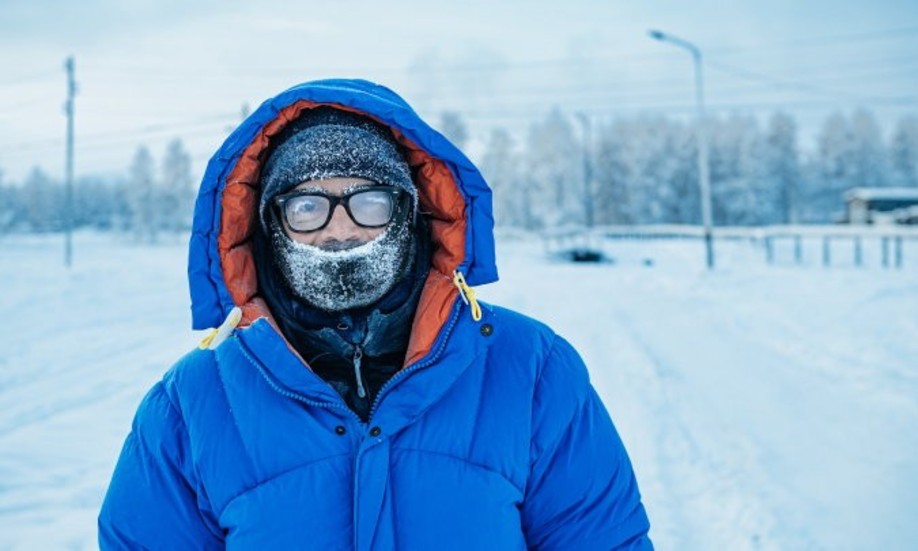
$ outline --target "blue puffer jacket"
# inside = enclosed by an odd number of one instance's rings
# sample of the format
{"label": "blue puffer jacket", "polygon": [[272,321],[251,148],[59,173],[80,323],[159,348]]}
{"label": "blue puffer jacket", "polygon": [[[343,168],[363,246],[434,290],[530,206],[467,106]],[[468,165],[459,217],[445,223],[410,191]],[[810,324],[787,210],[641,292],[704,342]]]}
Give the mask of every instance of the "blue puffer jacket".
{"label": "blue puffer jacket", "polygon": [[[328,80],[299,85],[266,102],[235,131],[209,163],[197,201],[189,265],[194,327],[213,327],[230,318],[208,344],[182,358],[143,399],[119,460],[99,518],[100,546],[105,549],[254,549],[379,550],[650,549],[647,520],[627,455],[576,351],[546,326],[511,311],[476,302],[468,287],[496,280],[489,190],[471,162],[388,89],[365,81]],[[362,113],[388,125],[409,153],[424,213],[430,213],[435,251],[413,326],[406,364],[379,392],[368,423],[362,423],[332,388],[310,370],[278,330],[257,291],[250,240],[255,228],[259,163],[272,137],[302,110],[325,104]]]}

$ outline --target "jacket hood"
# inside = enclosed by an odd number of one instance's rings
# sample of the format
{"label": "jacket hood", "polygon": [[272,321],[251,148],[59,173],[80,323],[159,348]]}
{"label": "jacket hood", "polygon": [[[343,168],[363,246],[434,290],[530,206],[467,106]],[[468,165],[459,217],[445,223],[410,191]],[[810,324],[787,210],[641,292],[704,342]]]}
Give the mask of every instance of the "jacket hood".
{"label": "jacket hood", "polygon": [[326,105],[367,116],[387,126],[406,152],[419,193],[420,211],[430,218],[433,253],[431,265],[414,322],[407,361],[417,358],[430,348],[459,293],[453,282],[454,271],[462,274],[469,285],[481,285],[496,281],[491,193],[479,171],[467,157],[438,132],[425,123],[403,99],[388,88],[365,80],[329,79],[299,84],[262,103],[228,138],[209,161],[196,202],[189,252],[189,274],[193,329],[204,329],[219,325],[236,305],[242,309],[242,326],[272,315],[259,295],[252,246],[254,232],[260,231],[257,212],[260,192],[260,170],[275,137],[304,110]]}

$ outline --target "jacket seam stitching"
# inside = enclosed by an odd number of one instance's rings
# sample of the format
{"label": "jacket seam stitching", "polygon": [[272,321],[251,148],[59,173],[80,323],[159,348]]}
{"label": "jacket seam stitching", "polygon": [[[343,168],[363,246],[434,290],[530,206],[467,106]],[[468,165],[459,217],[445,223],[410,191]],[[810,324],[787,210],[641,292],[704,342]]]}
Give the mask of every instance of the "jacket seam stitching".
{"label": "jacket seam stitching", "polygon": [[345,452],[312,460],[284,470],[269,477],[255,484],[245,488],[234,495],[227,502],[221,510],[218,518],[222,517],[230,506],[239,498],[259,488],[260,487],[303,468],[328,460],[353,455],[349,452]]}
{"label": "jacket seam stitching", "polygon": [[447,453],[417,448],[403,448],[399,447],[392,450],[397,451],[423,453],[445,457],[465,463],[494,474],[505,480],[509,484],[520,493],[521,500],[524,494],[521,488],[506,475],[492,468],[459,456]]}
{"label": "jacket seam stitching", "polygon": [[533,405],[530,417],[528,456],[527,475],[522,489],[524,498],[528,495],[529,481],[534,466],[537,460],[534,454],[532,445],[535,432],[534,420],[535,422],[535,402],[541,383],[542,376],[555,349],[559,338],[557,334],[552,333],[552,339],[551,344],[540,364],[533,387],[532,404]]}
{"label": "jacket seam stitching", "polygon": [[[188,455],[187,460],[189,461],[194,472],[195,481],[188,480],[186,473],[180,471],[184,479],[185,484],[194,491],[195,499],[202,498],[197,486],[203,487],[203,481],[197,471],[198,467],[191,454],[190,443],[190,434],[182,411],[174,402],[164,383],[160,385],[161,391],[167,403],[181,424],[185,438],[188,442],[190,448],[185,451]],[[202,523],[206,531],[221,542],[225,541],[223,535],[213,531],[208,523],[203,520],[204,514],[199,505],[195,502],[195,508],[202,519]],[[204,499],[211,509],[213,505],[206,493]],[[214,517],[213,521],[218,523],[218,519]]]}
{"label": "jacket seam stitching", "polygon": [[[552,334],[552,338],[551,345],[547,351],[539,367],[535,383],[533,387],[533,404],[534,406],[536,397],[539,392],[541,384],[541,380],[544,373],[557,345],[559,338],[557,334]],[[535,417],[535,407],[533,407],[532,416],[530,426],[530,433],[534,432],[534,426],[532,423]],[[530,469],[535,462],[533,459],[532,453],[530,453]],[[530,442],[533,440],[530,437]]]}
{"label": "jacket seam stitching", "polygon": [[[222,374],[220,371],[220,362],[214,351],[214,364],[215,374],[219,384],[219,390],[222,394],[226,404],[230,409],[229,416],[231,419],[232,425],[239,442],[239,446],[243,453],[248,468],[248,472],[253,478],[256,477],[257,470],[252,460],[252,455],[249,450],[241,428],[239,425],[237,417],[230,406],[230,397]],[[228,505],[241,494],[236,494],[220,508],[220,512],[215,514],[218,521],[222,516]],[[260,483],[251,487],[257,487]]]}
{"label": "jacket seam stitching", "polygon": [[533,390],[534,388],[533,398],[538,391],[541,383],[541,379],[543,374],[556,347],[558,340],[558,334],[552,334],[552,339],[551,344],[540,364]]}

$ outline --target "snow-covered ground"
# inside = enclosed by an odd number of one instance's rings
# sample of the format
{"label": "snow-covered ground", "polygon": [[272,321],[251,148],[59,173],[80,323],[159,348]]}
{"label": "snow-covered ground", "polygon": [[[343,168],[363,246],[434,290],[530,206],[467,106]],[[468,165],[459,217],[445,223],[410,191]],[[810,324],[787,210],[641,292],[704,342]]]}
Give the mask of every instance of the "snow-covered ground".
{"label": "snow-covered ground", "polygon": [[[916,549],[918,540],[918,245],[911,243],[903,270],[883,270],[870,261],[867,267],[764,266],[763,253],[742,242],[718,247],[719,267],[714,273],[703,271],[700,245],[692,242],[620,242],[607,244],[615,264],[575,265],[546,260],[539,242],[506,236],[497,245],[502,282],[477,289],[481,299],[514,308],[548,322],[580,350],[632,456],[652,523],[652,536],[659,549]],[[183,240],[136,248],[107,235],[79,234],[75,242],[75,267],[62,268],[63,245],[60,236],[0,238],[0,307],[4,311],[0,348],[0,549],[94,549],[96,514],[138,400],[171,363],[201,337],[190,331]]]}

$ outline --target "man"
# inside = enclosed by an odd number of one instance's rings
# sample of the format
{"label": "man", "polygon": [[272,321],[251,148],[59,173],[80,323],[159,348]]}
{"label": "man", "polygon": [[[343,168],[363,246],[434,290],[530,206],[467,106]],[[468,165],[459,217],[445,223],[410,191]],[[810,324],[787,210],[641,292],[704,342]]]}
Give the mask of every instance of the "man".
{"label": "man", "polygon": [[98,519],[102,548],[197,549],[205,548],[314,549],[649,549],[648,525],[629,459],[576,351],[546,326],[513,312],[478,302],[469,286],[496,281],[489,191],[473,164],[390,90],[362,80],[328,80],[299,85],[266,102],[233,133],[208,165],[197,203],[189,258],[194,327],[216,327],[198,349],[179,361],[142,401]]}

